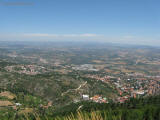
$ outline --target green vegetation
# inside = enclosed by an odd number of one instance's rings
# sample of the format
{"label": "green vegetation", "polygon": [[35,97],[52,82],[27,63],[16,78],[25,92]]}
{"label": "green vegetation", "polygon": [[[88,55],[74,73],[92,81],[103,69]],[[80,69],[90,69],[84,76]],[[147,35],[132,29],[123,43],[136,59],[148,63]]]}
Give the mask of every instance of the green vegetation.
{"label": "green vegetation", "polygon": [[[93,114],[99,115],[99,117],[102,117],[102,120],[142,120],[156,120],[160,119],[160,96],[154,96],[156,97],[152,97],[137,99],[132,99],[126,103],[122,104],[114,104],[116,103],[105,104],[82,102],[83,103],[72,104],[61,109],[57,111],[56,115],[60,116],[65,119],[73,118],[71,120],[74,118],[81,120],[79,117],[82,116],[87,118],[88,120],[88,116],[91,120]],[[81,111],[77,113],[77,110],[79,106],[84,106],[79,110]],[[62,117],[64,116],[66,116],[67,117]],[[85,119],[86,118],[82,119],[85,120]],[[98,120],[97,118],[96,120]]]}
{"label": "green vegetation", "polygon": [[[20,97],[20,100],[19,97],[16,98],[17,102],[21,102],[24,106],[18,106],[20,107],[16,110],[11,107],[6,107],[0,108],[0,116],[1,120],[24,120],[22,119],[30,120],[34,120],[32,119],[39,120],[48,120],[52,119],[59,120],[159,120],[160,118],[160,96],[153,96],[145,98],[135,99],[131,99],[126,103],[121,104],[117,103],[112,103],[108,104],[104,103],[99,103],[89,102],[85,101],[77,103],[73,103],[69,105],[67,105],[58,109],[53,109],[55,108],[51,106],[46,108],[38,106],[39,102],[39,100],[43,102],[42,98],[41,100],[31,95],[27,94],[23,97],[27,98],[23,102]],[[31,100],[31,105],[29,105],[29,104]],[[82,106],[80,109],[78,107]],[[46,102],[41,103],[42,104]]]}
{"label": "green vegetation", "polygon": [[[32,120],[36,119],[49,120],[56,119],[73,120],[87,120],[91,119],[96,120],[158,120],[160,116],[160,97],[158,96],[160,92],[159,84],[160,74],[160,48],[136,47],[132,46],[126,47],[103,44],[105,45],[92,44],[94,45],[75,44],[49,43],[46,45],[42,43],[37,44],[23,43],[20,45],[13,43],[7,43],[0,46],[0,65],[0,119],[5,120],[11,119],[16,120],[21,120],[25,119]],[[105,99],[102,104],[100,100],[91,99],[97,96]],[[82,95],[88,95],[88,101],[83,101]],[[140,99],[130,99],[133,97],[137,97]],[[147,97],[152,96],[154,97]]]}

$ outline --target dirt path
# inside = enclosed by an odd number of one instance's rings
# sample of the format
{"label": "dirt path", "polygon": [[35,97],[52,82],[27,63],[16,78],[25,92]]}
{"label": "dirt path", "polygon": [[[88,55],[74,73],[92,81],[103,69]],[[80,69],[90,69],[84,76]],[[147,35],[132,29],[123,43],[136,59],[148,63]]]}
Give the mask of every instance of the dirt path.
{"label": "dirt path", "polygon": [[64,92],[60,95],[63,96],[69,92],[72,91],[78,91],[79,89],[87,84],[87,80],[85,83],[81,84],[78,88],[74,89],[70,89],[65,92]]}

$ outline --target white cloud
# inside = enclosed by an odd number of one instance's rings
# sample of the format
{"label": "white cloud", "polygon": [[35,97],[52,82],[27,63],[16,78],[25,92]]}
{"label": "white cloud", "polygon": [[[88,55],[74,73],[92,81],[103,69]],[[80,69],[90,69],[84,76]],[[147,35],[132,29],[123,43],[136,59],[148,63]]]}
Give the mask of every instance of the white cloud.
{"label": "white cloud", "polygon": [[145,36],[127,35],[121,35],[123,36],[117,35],[111,35],[93,34],[88,33],[82,34],[57,34],[39,33],[24,33],[20,34],[0,34],[0,41],[12,41],[10,40],[17,41],[51,41],[85,41],[92,42],[90,41],[107,42],[113,43],[130,44],[147,45],[156,45],[156,46],[160,44],[160,37],[158,36]]}
{"label": "white cloud", "polygon": [[19,36],[32,37],[54,37],[52,38],[57,37],[92,37],[99,36],[101,35],[95,34],[88,34],[90,33],[84,34],[51,34],[37,33],[24,33],[26,34],[22,34]]}
{"label": "white cloud", "polygon": [[44,41],[94,41],[99,40],[104,37],[102,36],[104,35],[96,34],[85,33],[83,34],[56,34],[40,33],[20,33],[22,34],[18,33],[20,34],[0,34],[0,41],[7,41],[5,40],[12,41],[10,40],[15,41],[39,41],[37,40]]}

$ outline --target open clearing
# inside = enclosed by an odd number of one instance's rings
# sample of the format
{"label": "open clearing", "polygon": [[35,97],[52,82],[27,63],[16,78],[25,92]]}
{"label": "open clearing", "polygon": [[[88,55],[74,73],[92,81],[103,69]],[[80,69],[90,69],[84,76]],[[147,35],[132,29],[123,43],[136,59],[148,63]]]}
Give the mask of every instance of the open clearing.
{"label": "open clearing", "polygon": [[1,92],[0,95],[0,97],[5,97],[9,99],[14,99],[16,96],[13,94],[7,91],[3,92]]}
{"label": "open clearing", "polygon": [[9,101],[0,101],[0,107],[13,106],[13,103]]}

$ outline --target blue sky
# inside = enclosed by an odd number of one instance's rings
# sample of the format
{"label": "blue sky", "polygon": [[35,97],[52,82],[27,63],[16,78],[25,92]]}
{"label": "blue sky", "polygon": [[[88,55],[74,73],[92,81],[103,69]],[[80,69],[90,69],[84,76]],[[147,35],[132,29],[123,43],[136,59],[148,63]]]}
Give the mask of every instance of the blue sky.
{"label": "blue sky", "polygon": [[160,0],[0,0],[0,40],[63,40],[75,40],[102,41],[119,43],[142,44],[152,45],[156,45],[160,44]]}

